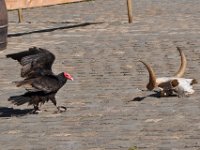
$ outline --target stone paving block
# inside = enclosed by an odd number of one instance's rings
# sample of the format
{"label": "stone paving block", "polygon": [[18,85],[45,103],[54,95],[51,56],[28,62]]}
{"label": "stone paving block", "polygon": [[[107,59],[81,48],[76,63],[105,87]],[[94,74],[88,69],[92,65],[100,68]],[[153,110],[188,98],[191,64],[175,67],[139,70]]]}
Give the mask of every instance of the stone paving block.
{"label": "stone paving block", "polygon": [[[25,22],[18,24],[16,11],[9,11],[9,29],[8,46],[6,50],[0,52],[0,95],[1,99],[0,106],[0,141],[1,149],[17,150],[55,150],[59,149],[68,150],[127,150],[133,146],[140,150],[200,150],[200,117],[199,100],[200,88],[199,84],[195,85],[196,93],[190,97],[179,98],[175,97],[164,98],[148,97],[141,101],[132,101],[135,97],[153,94],[149,92],[141,92],[137,89],[144,89],[148,80],[148,74],[143,65],[136,61],[141,58],[153,66],[158,76],[170,76],[175,73],[180,63],[179,55],[175,46],[184,47],[184,52],[188,61],[185,77],[196,78],[199,82],[200,66],[200,18],[200,0],[175,0],[171,1],[165,0],[134,0],[133,5],[134,20],[132,24],[127,24],[126,0],[97,0],[93,1],[28,9],[23,10]],[[11,81],[20,80],[20,65],[13,60],[5,58],[5,54],[26,50],[33,45],[51,50],[57,57],[52,69],[56,73],[66,71],[73,75],[75,80],[66,84],[56,95],[59,106],[65,104],[68,108],[66,112],[59,114],[54,114],[55,108],[50,102],[42,106],[43,112],[37,115],[27,114],[32,107],[24,105],[17,107],[7,102],[8,96],[17,95],[24,92],[24,88],[16,88]]]}

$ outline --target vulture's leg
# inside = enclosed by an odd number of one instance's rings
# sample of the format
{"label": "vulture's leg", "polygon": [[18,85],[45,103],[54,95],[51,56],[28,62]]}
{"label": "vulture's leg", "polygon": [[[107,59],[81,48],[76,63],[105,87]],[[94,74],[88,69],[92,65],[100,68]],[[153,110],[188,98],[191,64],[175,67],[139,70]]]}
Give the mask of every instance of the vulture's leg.
{"label": "vulture's leg", "polygon": [[60,112],[61,114],[61,112],[65,112],[67,108],[64,106],[57,106],[57,103],[55,97],[51,97],[51,99],[50,99],[55,106],[57,107],[59,113]]}
{"label": "vulture's leg", "polygon": [[38,106],[38,104],[34,104],[34,110],[32,112],[33,114],[37,114],[41,112],[41,111]]}

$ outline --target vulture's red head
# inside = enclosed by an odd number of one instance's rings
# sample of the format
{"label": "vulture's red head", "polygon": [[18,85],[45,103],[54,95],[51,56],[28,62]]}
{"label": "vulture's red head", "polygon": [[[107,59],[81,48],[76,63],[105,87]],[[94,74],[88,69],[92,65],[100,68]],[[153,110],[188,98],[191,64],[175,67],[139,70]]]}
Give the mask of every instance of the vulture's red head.
{"label": "vulture's red head", "polygon": [[64,77],[68,79],[73,81],[73,77],[69,74],[66,72],[64,72]]}

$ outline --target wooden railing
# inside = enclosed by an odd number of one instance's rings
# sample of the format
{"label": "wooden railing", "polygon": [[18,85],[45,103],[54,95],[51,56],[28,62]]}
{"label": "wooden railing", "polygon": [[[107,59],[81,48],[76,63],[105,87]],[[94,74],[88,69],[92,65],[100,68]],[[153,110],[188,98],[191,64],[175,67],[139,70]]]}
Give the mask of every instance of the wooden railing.
{"label": "wooden railing", "polygon": [[36,7],[45,6],[60,4],[74,2],[87,1],[85,0],[5,0],[8,11],[9,10],[17,9],[26,8]]}
{"label": "wooden railing", "polygon": [[27,8],[38,7],[47,6],[59,4],[69,3],[76,2],[87,1],[85,0],[5,0],[7,9],[10,10],[16,10],[14,9],[18,10],[18,16],[19,22],[22,22],[23,20],[22,9]]}
{"label": "wooden railing", "polygon": [[[21,22],[23,20],[22,13],[22,9],[25,8],[37,7],[53,5],[66,3],[75,2],[88,1],[86,0],[5,0],[8,11],[9,10],[17,9],[18,11],[19,22]],[[129,23],[132,23],[132,18],[133,20],[132,13],[132,0],[127,0],[127,7],[128,17]]]}

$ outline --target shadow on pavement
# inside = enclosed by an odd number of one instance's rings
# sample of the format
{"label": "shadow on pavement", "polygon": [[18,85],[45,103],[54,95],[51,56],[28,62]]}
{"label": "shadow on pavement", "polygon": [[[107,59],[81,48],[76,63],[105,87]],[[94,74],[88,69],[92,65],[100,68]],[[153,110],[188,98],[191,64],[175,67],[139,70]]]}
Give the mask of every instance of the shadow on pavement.
{"label": "shadow on pavement", "polygon": [[157,93],[153,94],[151,94],[146,96],[140,97],[136,97],[129,101],[129,102],[134,101],[141,101],[148,97],[151,97],[160,98],[159,94]]}
{"label": "shadow on pavement", "polygon": [[8,37],[15,37],[31,34],[38,33],[51,32],[57,30],[68,29],[82,27],[92,25],[98,24],[102,24],[104,22],[85,22],[87,23],[82,23],[74,25],[69,25],[57,27],[44,29],[27,32],[17,33],[12,34],[8,34]]}
{"label": "shadow on pavement", "polygon": [[5,107],[0,107],[0,117],[10,117],[14,116],[19,117],[20,116],[24,116],[31,113],[33,110],[34,109],[26,109],[22,110],[20,109],[16,109]]}
{"label": "shadow on pavement", "polygon": [[[153,91],[156,92],[154,94],[150,94],[146,96],[140,97],[136,97],[131,100],[127,101],[129,102],[134,101],[141,101],[148,97],[161,98],[163,97],[160,96],[160,92],[156,91]],[[169,96],[165,96],[170,98],[171,97],[177,97],[177,95],[171,95]]]}

